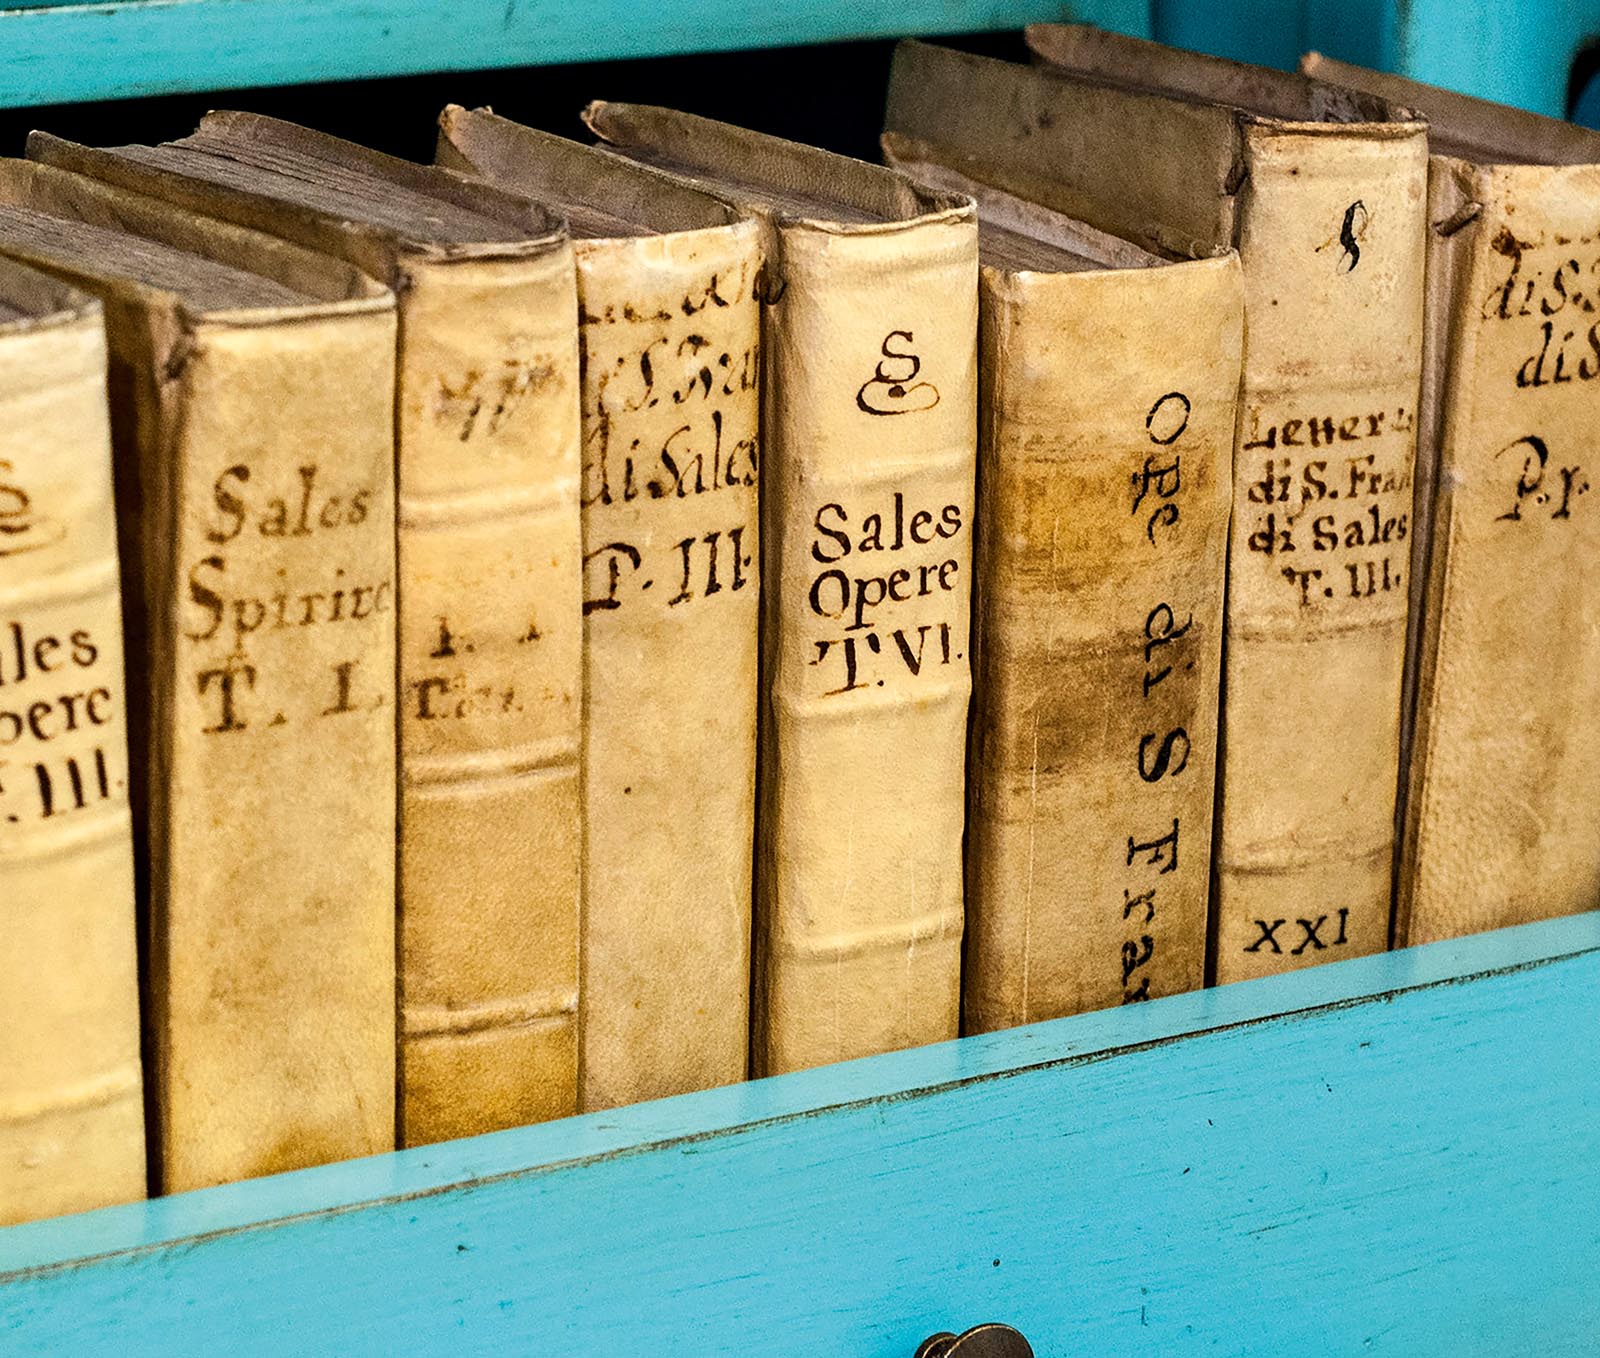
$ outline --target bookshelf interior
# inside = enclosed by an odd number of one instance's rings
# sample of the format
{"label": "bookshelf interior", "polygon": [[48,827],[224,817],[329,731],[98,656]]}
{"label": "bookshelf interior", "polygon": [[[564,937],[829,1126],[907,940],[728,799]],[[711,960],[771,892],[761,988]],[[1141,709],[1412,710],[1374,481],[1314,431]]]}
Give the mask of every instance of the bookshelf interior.
{"label": "bookshelf interior", "polygon": [[[925,1334],[995,1319],[1018,1326],[1042,1353],[1337,1353],[1586,1352],[1594,1331],[1593,1277],[1600,1266],[1600,1070],[1585,1043],[1600,1025],[1600,912],[619,1110],[0,1231],[0,1350],[46,1354],[632,1352],[664,1355],[846,1353],[909,1357]],[[556,0],[34,0],[0,6],[0,108],[865,39],[1000,30],[1067,18],[1158,36],[1164,7],[1133,0],[838,0],[556,4]],[[1466,46],[1491,7],[1477,4],[1448,24],[1439,5],[1377,5],[1372,37],[1441,78],[1547,110],[1571,60],[1570,14],[1550,19],[1562,60],[1541,64],[1536,84],[1506,85],[1517,51],[1540,35],[1524,10],[1495,57],[1471,71]]]}

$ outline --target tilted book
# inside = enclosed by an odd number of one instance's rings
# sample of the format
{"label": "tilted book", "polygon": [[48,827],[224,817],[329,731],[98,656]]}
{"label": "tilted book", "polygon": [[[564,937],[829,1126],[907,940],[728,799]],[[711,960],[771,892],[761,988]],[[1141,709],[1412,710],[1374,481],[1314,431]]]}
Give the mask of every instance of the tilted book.
{"label": "tilted book", "polygon": [[216,112],[190,138],[160,146],[91,150],[34,134],[30,155],[335,255],[390,284],[399,298],[397,425],[400,752],[399,857],[400,1140],[414,1145],[568,1114],[575,1110],[581,676],[577,369],[572,255],[559,222],[522,198],[268,118]]}
{"label": "tilted book", "polygon": [[1421,344],[1426,166],[1425,128],[1409,110],[1295,75],[1236,64],[1073,25],[1030,27],[1029,43],[1069,91],[1031,134],[1032,155],[1060,188],[1050,204],[1141,243],[1192,255],[1236,245],[1243,269],[1246,333],[1235,456],[1213,897],[1214,977],[1219,982],[1381,950],[1388,946]]}
{"label": "tilted book", "polygon": [[892,77],[922,91],[914,111],[893,96],[885,156],[922,183],[975,197],[980,219],[980,448],[972,721],[967,834],[967,933],[963,977],[963,1029],[983,1031],[1196,989],[1204,982],[1224,588],[1242,332],[1242,296],[1237,255],[1172,262],[981,182],[1000,167],[1027,172],[1026,146],[1007,116],[1012,85],[1036,85],[1044,102],[1055,82],[1041,72],[920,45],[903,48]]}
{"label": "tilted book", "polygon": [[1595,481],[1592,451],[1600,440],[1600,328],[1594,279],[1600,264],[1600,134],[1548,118],[1311,56],[1307,72],[1417,107],[1428,117],[1431,145],[1427,314],[1411,580],[1413,614],[1405,746],[1408,751],[1396,909],[1396,944],[1416,943],[1600,907],[1600,732],[1591,716],[1600,706],[1600,503],[1587,500]]}
{"label": "tilted book", "polygon": [[[393,1001],[394,623],[392,469],[393,297],[347,265],[46,166],[0,161],[0,250],[99,296],[106,312],[129,666],[133,805],[145,841],[148,938],[145,1014],[154,1183],[167,1193],[379,1151],[393,1146]],[[85,750],[78,775],[51,779],[57,808],[102,795],[102,772]],[[107,958],[104,984],[120,992],[127,962]]]}
{"label": "tilted book", "polygon": [[586,114],[592,130],[619,150],[730,198],[759,216],[765,230],[763,572],[765,587],[757,913],[752,1065],[760,1076],[953,1037],[958,1026],[965,728],[970,687],[969,628],[976,409],[977,223],[970,199],[921,189],[891,170],[663,109],[600,103]]}
{"label": "tilted book", "polygon": [[132,829],[130,816],[122,629],[106,386],[107,350],[100,303],[46,276],[0,261],[0,882],[0,1225],[136,1199],[145,1195],[146,1169],[140,1059]]}
{"label": "tilted book", "polygon": [[602,1108],[741,1080],[747,1071],[760,580],[759,513],[759,241],[757,224],[730,207],[602,150],[516,125],[489,112],[450,108],[441,119],[440,158],[561,209],[570,220],[576,258],[582,394],[585,690],[583,739],[584,881],[580,995],[580,1107]]}

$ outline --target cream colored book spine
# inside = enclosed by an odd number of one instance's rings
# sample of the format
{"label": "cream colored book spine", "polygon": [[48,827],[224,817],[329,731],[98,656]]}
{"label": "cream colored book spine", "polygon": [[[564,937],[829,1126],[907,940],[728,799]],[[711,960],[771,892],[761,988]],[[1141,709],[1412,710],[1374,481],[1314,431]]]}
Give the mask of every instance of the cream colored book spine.
{"label": "cream colored book spine", "polygon": [[755,290],[760,258],[756,223],[748,220],[729,227],[578,244],[583,360],[586,697],[584,739],[584,931],[582,955],[581,1103],[586,1110],[739,1081],[747,1069],[760,578],[758,410],[760,316]]}
{"label": "cream colored book spine", "polygon": [[[1407,111],[1290,74],[1251,68],[1075,26],[1035,25],[1027,39],[1039,58],[1078,78],[1066,83],[1129,144],[1126,158],[1108,146],[1083,147],[1056,170],[1107,186],[1107,205],[1131,230],[1145,227],[1156,204],[1164,221],[1226,233],[1242,258],[1246,318],[1229,563],[1213,913],[1214,980],[1221,982],[1383,950],[1389,943],[1420,371],[1427,160],[1424,126]],[[1103,166],[1131,162],[1150,176],[1160,195],[1146,204],[1137,187]],[[1191,155],[1169,140],[1191,125],[1212,133]],[[1219,115],[1232,124],[1231,137],[1216,136]],[[1079,125],[1058,137],[1096,135]]]}
{"label": "cream colored book spine", "polygon": [[106,342],[99,304],[8,264],[0,272],[0,626],[0,933],[0,1225],[141,1198],[146,1184],[123,654],[106,390]]}
{"label": "cream colored book spine", "polygon": [[[472,169],[499,185],[566,208],[592,225],[575,242],[582,387],[585,695],[583,732],[584,876],[580,994],[580,1107],[598,1109],[739,1081],[747,1071],[760,582],[759,503],[759,237],[757,224],[729,207],[601,151],[517,125],[487,112],[450,108],[441,116],[440,162]],[[611,220],[609,208],[638,220]]]}
{"label": "cream colored book spine", "polygon": [[1421,336],[1426,158],[1424,125],[1402,109],[1306,80],[1076,26],[1036,25],[1027,34],[1046,71],[906,42],[897,52],[889,102],[891,127],[911,126],[974,157],[977,175],[1174,258],[1239,250],[1246,320],[1230,536],[1211,950],[1219,982],[1386,948],[1388,941]]}
{"label": "cream colored book spine", "polygon": [[[399,1138],[410,1146],[571,1114],[576,1107],[581,665],[577,346],[572,253],[560,223],[519,197],[272,119],[213,112],[190,139],[160,147],[100,151],[33,134],[29,155],[342,258],[393,285],[399,299],[397,427],[399,706]],[[477,218],[472,239],[432,239],[429,202],[446,223],[464,209]],[[412,205],[402,227],[376,205],[387,194]]]}
{"label": "cream colored book spine", "polygon": [[767,790],[761,845],[762,889],[755,1060],[760,1073],[771,1074],[949,1038],[958,1031],[965,729],[971,683],[969,644],[975,447],[976,226],[970,211],[898,229],[851,230],[801,223],[781,227],[774,301],[767,306],[768,539],[772,615],[763,772]]}
{"label": "cream colored book spine", "polygon": [[399,505],[401,749],[401,1141],[414,1145],[567,1115],[575,1110],[576,1083],[581,636],[579,616],[578,371],[572,252],[563,237],[527,259],[410,261],[405,269],[399,380]]}
{"label": "cream colored book spine", "polygon": [[594,103],[585,114],[591,129],[631,155],[661,161],[700,186],[721,182],[728,197],[761,216],[766,237],[763,325],[763,659],[752,1073],[768,1075],[954,1037],[959,1018],[965,734],[971,684],[969,642],[976,433],[977,222],[970,198],[926,193],[891,171],[667,110]]}
{"label": "cream colored book spine", "polygon": [[[1231,465],[1242,338],[1242,296],[1237,255],[1198,261],[1064,272],[985,266],[982,272],[980,442],[974,691],[967,841],[967,925],[963,1027],[973,1033],[1197,989],[1204,980]],[[1019,211],[1054,217],[969,184],[983,217],[1004,224]],[[930,181],[948,189],[960,181],[943,174]]]}
{"label": "cream colored book spine", "polygon": [[1440,352],[1430,372],[1437,411],[1435,497],[1417,669],[1415,712],[1396,922],[1397,943],[1420,943],[1600,906],[1600,821],[1593,792],[1600,777],[1600,732],[1590,718],[1600,701],[1600,590],[1592,567],[1600,547],[1590,452],[1600,431],[1592,399],[1600,371],[1600,335],[1590,283],[1600,259],[1594,212],[1600,201],[1600,165],[1478,165],[1440,156],[1433,161],[1430,306],[1437,308],[1429,336]]}
{"label": "cream colored book spine", "polygon": [[1429,115],[1437,151],[1430,163],[1427,305],[1409,685],[1407,777],[1395,923],[1396,945],[1430,941],[1600,906],[1600,824],[1591,805],[1600,774],[1600,738],[1588,716],[1600,700],[1600,628],[1592,623],[1600,598],[1592,566],[1600,540],[1587,453],[1600,431],[1590,389],[1600,378],[1600,338],[1591,279],[1600,262],[1593,210],[1600,201],[1600,136],[1591,130],[1309,54],[1301,63],[1307,73],[1417,106]]}
{"label": "cream colored book spine", "polygon": [[1239,230],[1247,330],[1235,461],[1214,913],[1216,982],[1384,950],[1389,943],[1401,690],[1408,606],[1409,544],[1421,353],[1426,157],[1424,135],[1418,124],[1359,124],[1246,122]]}
{"label": "cream colored book spine", "polygon": [[169,372],[168,464],[149,468],[147,552],[170,542],[170,594],[152,599],[151,682],[154,698],[152,894],[157,915],[151,956],[163,1189],[170,1192],[373,1152],[392,1146],[392,859],[382,849],[392,833],[395,609],[391,457],[393,311],[380,299],[357,314],[192,319]]}
{"label": "cream colored book spine", "polygon": [[[119,528],[126,583],[135,805],[148,848],[145,1072],[150,1088],[152,1184],[169,1193],[392,1149],[394,1132],[393,831],[395,773],[393,427],[395,313],[392,295],[348,267],[276,240],[46,166],[13,160],[0,167],[0,203],[62,219],[63,227],[10,241],[6,250],[100,295],[107,318]],[[196,270],[231,274],[230,300],[203,306],[140,277],[138,259],[153,250],[173,287]],[[71,222],[133,235],[116,265],[68,244]]]}

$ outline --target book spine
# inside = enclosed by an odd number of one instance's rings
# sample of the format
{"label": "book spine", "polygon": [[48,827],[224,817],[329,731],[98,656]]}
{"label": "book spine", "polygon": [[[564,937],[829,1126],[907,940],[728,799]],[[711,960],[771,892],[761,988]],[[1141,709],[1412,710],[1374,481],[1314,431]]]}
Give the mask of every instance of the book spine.
{"label": "book spine", "polygon": [[1416,126],[1247,125],[1240,211],[1247,331],[1237,447],[1225,651],[1221,794],[1214,899],[1215,979],[1220,982],[1382,950],[1388,946],[1420,362],[1426,179],[1424,135]]}
{"label": "book spine", "polygon": [[1425,942],[1590,909],[1600,900],[1600,821],[1594,814],[1594,788],[1600,784],[1600,734],[1590,716],[1600,704],[1600,590],[1592,566],[1600,549],[1600,520],[1589,453],[1600,436],[1593,395],[1600,378],[1600,333],[1591,281],[1600,265],[1594,210],[1600,201],[1600,167],[1517,165],[1479,168],[1437,157],[1431,174],[1428,341],[1424,409],[1435,413],[1420,453],[1438,461],[1426,591],[1416,631],[1415,703],[1396,921],[1396,944]]}
{"label": "book spine", "polygon": [[581,677],[577,342],[573,258],[564,239],[557,248],[517,260],[409,262],[402,296],[399,411],[400,733],[400,1140],[415,1145],[568,1115],[575,1111]]}
{"label": "book spine", "polygon": [[1197,989],[1204,979],[1224,586],[1243,322],[1239,263],[1232,256],[1159,268],[1053,274],[985,272],[982,291],[979,509],[963,1026],[974,1033]]}
{"label": "book spine", "polygon": [[169,1193],[393,1148],[394,517],[392,468],[394,313],[376,309],[333,317],[288,317],[268,324],[196,322],[157,374],[165,420],[146,445],[145,513],[151,606],[147,677],[152,696],[150,1013],[162,1188]]}
{"label": "book spine", "polygon": [[106,393],[106,344],[97,306],[0,339],[0,728],[0,931],[6,941],[0,951],[0,1225],[141,1198],[146,1185],[122,639]]}
{"label": "book spine", "polygon": [[580,330],[583,368],[583,521],[585,554],[584,915],[582,958],[581,1107],[597,1109],[734,1082],[747,1074],[760,582],[758,228],[749,220],[733,226],[582,244],[579,251]]}
{"label": "book spine", "polygon": [[1434,718],[1435,665],[1440,653],[1440,617],[1444,585],[1449,573],[1452,497],[1441,483],[1444,421],[1450,403],[1447,396],[1456,347],[1456,297],[1475,237],[1470,229],[1482,214],[1482,205],[1473,197],[1473,167],[1447,158],[1429,156],[1423,348],[1411,549],[1406,666],[1403,687],[1397,823],[1400,836],[1395,859],[1395,896],[1390,945],[1406,947],[1415,893],[1419,820],[1433,745],[1429,735]]}
{"label": "book spine", "polygon": [[965,729],[970,688],[969,631],[975,448],[977,292],[976,222],[968,216],[852,233],[797,223],[780,230],[780,265],[768,281],[766,406],[767,708],[763,715],[754,1063],[758,1074],[770,1074],[954,1037],[959,1013]]}

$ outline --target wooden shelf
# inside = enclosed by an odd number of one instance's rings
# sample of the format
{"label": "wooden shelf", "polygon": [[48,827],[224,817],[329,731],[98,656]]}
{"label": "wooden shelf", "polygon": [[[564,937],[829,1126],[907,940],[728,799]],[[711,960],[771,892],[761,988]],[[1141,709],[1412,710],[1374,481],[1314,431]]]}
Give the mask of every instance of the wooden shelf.
{"label": "wooden shelf", "polygon": [[1592,1353],[1600,1222],[1600,914],[1590,914],[585,1117],[0,1232],[0,1350],[34,1355],[535,1354],[908,1358],[926,1334],[995,1319],[1020,1327],[1041,1355],[1361,1354]]}
{"label": "wooden shelf", "polygon": [[362,0],[134,0],[97,4],[39,4],[0,4],[0,106],[12,107],[205,90],[455,70],[492,68],[813,43],[847,39],[1016,28],[1028,22],[1072,17],[1140,34],[1149,32],[1149,0],[1090,0],[1086,3],[1041,0],[713,0]]}

